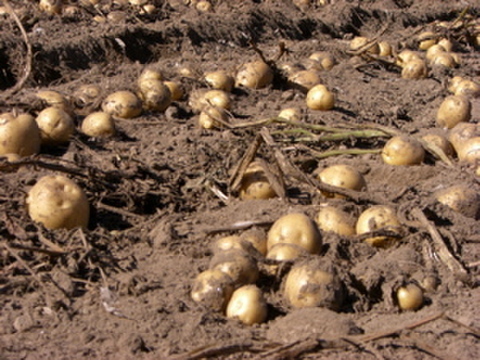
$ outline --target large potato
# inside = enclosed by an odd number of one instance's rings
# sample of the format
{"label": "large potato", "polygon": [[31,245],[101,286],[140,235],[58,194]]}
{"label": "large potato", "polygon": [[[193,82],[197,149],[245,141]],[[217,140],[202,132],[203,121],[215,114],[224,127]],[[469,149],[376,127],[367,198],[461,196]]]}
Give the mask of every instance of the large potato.
{"label": "large potato", "polygon": [[32,116],[27,114],[21,114],[16,116],[11,113],[0,114],[0,155],[13,154],[17,154],[20,156],[26,156],[38,153],[40,149],[41,140],[40,135],[40,131],[37,124]]}
{"label": "large potato", "polygon": [[294,244],[302,247],[312,254],[319,253],[322,245],[322,240],[321,235],[315,223],[306,215],[302,213],[292,213],[283,216],[275,221],[268,233],[267,238],[267,247],[269,251],[275,244],[284,243]]}
{"label": "large potato", "polygon": [[41,111],[37,116],[36,121],[40,129],[41,139],[43,144],[58,144],[68,142],[75,129],[75,126],[72,117],[65,111],[60,108],[51,106]]}
{"label": "large potato", "polygon": [[28,213],[33,220],[42,223],[46,228],[53,229],[65,228],[70,229],[77,227],[87,227],[89,219],[89,203],[84,192],[75,182],[64,176],[58,175],[49,175],[41,178],[29,191],[26,200],[27,209]]}

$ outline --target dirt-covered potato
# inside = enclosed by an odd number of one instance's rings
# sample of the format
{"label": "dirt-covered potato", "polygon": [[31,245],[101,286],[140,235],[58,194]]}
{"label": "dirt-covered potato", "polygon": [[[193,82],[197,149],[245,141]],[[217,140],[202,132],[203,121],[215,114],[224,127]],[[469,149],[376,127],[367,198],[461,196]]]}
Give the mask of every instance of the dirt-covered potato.
{"label": "dirt-covered potato", "polygon": [[70,229],[77,227],[87,228],[90,215],[90,209],[88,200],[84,192],[73,180],[61,175],[48,175],[41,178],[28,192],[26,200],[27,211],[32,220],[42,223],[46,228],[53,229],[65,228]]}
{"label": "dirt-covered potato", "polygon": [[276,197],[277,195],[273,189],[265,173],[265,171],[260,162],[256,161],[252,161],[249,165],[245,171],[241,182],[240,189],[240,198],[244,200],[263,199],[268,199]]}
{"label": "dirt-covered potato", "polygon": [[305,92],[307,92],[313,87],[321,83],[321,78],[318,72],[313,70],[301,70],[291,75],[288,79],[289,84],[293,87]]}
{"label": "dirt-covered potato", "polygon": [[184,95],[184,91],[180,83],[176,81],[165,81],[163,85],[167,86],[170,92],[172,101],[177,101],[182,99]]}
{"label": "dirt-covered potato", "polygon": [[455,211],[467,217],[474,218],[480,218],[480,194],[474,189],[464,184],[457,184],[437,191],[434,195],[437,201],[449,207]]}
{"label": "dirt-covered potato", "polygon": [[36,117],[36,121],[40,130],[41,139],[43,144],[58,144],[68,142],[75,129],[75,126],[72,117],[66,112],[60,108],[51,106],[41,111]]}
{"label": "dirt-covered potato", "polygon": [[265,256],[267,252],[267,235],[265,231],[259,228],[251,228],[241,233],[241,239],[252,244],[252,245],[261,255]]}
{"label": "dirt-covered potato", "polygon": [[233,77],[229,75],[226,71],[218,70],[219,71],[208,72],[204,74],[204,80],[211,88],[228,92],[232,91],[235,81]]}
{"label": "dirt-covered potato", "polygon": [[[388,206],[382,205],[375,205],[362,212],[357,220],[356,227],[356,234],[362,234],[381,229],[398,232],[401,226],[394,209]],[[396,238],[385,236],[375,236],[364,240],[372,246],[382,247],[386,246],[393,242]]]}
{"label": "dirt-covered potato", "polygon": [[480,136],[476,136],[469,139],[462,145],[458,153],[458,157],[460,161],[462,161],[473,164],[478,164],[480,160]]}
{"label": "dirt-covered potato", "polygon": [[284,285],[284,295],[289,305],[294,308],[315,307],[325,307],[334,310],[340,309],[343,303],[344,297],[344,287],[333,266],[326,260],[314,258],[303,261],[294,265],[287,275]]}
{"label": "dirt-covered potato", "polygon": [[265,321],[268,314],[267,305],[261,289],[254,285],[244,285],[234,291],[227,306],[226,315],[229,318],[235,318],[248,325],[251,325],[261,323]]}
{"label": "dirt-covered potato", "polygon": [[318,254],[322,245],[322,238],[316,224],[306,215],[302,213],[291,213],[281,217],[274,222],[267,235],[267,249],[270,250],[275,244],[282,243],[288,243],[297,245],[302,247],[312,254]]}
{"label": "dirt-covered potato", "polygon": [[34,118],[28,114],[21,114],[15,115],[11,113],[2,113],[0,116],[0,155],[12,154],[16,154],[22,157],[39,153],[41,143],[40,130]]}
{"label": "dirt-covered potato", "polygon": [[110,114],[101,111],[92,113],[85,117],[81,125],[81,131],[86,135],[92,137],[106,138],[115,135],[116,132],[114,120],[112,118]]}
{"label": "dirt-covered potato", "polygon": [[36,93],[36,97],[42,100],[46,105],[46,107],[56,107],[61,109],[69,113],[71,112],[71,104],[64,95],[56,91],[48,90],[43,90],[45,91],[40,91]]}
{"label": "dirt-covered potato", "polygon": [[271,84],[273,80],[274,75],[273,71],[269,65],[259,59],[258,61],[249,62],[241,66],[236,75],[235,85],[244,87],[252,89],[258,89],[263,88]]}
{"label": "dirt-covered potato", "polygon": [[257,263],[253,257],[245,251],[237,249],[228,250],[217,252],[212,258],[209,265],[209,268],[219,270],[230,276],[233,280],[235,285],[239,286],[249,284],[255,283],[258,278],[259,274]]}
{"label": "dirt-covered potato", "polygon": [[419,79],[426,78],[428,74],[428,70],[425,61],[418,59],[413,59],[404,63],[402,69],[401,73],[401,77],[405,79]]}
{"label": "dirt-covered potato", "polygon": [[141,100],[143,105],[143,109],[151,111],[155,111],[162,112],[166,110],[170,105],[172,101],[172,95],[169,88],[163,81],[149,78],[148,78],[138,83],[139,89],[139,93],[138,95]]}
{"label": "dirt-covered potato", "polygon": [[437,147],[443,151],[447,156],[453,156],[454,154],[454,150],[452,145],[449,141],[446,136],[439,134],[429,133],[422,136],[422,140],[429,145]]}
{"label": "dirt-covered potato", "polygon": [[208,269],[198,274],[193,283],[191,291],[191,296],[194,301],[214,311],[223,312],[225,309],[229,301],[234,290],[234,284],[230,276],[219,270],[213,269]]}
{"label": "dirt-covered potato", "polygon": [[142,102],[133,92],[126,90],[115,92],[107,96],[102,103],[102,110],[110,115],[118,117],[127,119],[136,117],[140,115],[142,111]]}
{"label": "dirt-covered potato", "polygon": [[205,108],[198,116],[198,123],[200,127],[205,129],[220,128],[224,127],[224,124],[228,123],[229,119],[227,113],[224,109],[218,107],[214,107],[210,106]]}
{"label": "dirt-covered potato", "polygon": [[334,94],[330,91],[328,89],[325,85],[319,84],[309,89],[307,93],[306,102],[307,107],[313,110],[321,110],[323,111],[330,110],[334,107],[335,103],[335,98]]}
{"label": "dirt-covered potato", "polygon": [[355,234],[355,219],[348,213],[336,207],[326,205],[328,206],[322,206],[319,211],[316,219],[319,229],[325,232],[330,231],[343,236],[349,236]]}
{"label": "dirt-covered potato", "polygon": [[213,253],[216,254],[220,252],[226,251],[234,249],[240,250],[248,253],[253,256],[257,256],[261,254],[258,251],[253,245],[252,243],[246,240],[239,235],[229,235],[231,236],[226,236],[216,239],[213,243],[211,247]]}

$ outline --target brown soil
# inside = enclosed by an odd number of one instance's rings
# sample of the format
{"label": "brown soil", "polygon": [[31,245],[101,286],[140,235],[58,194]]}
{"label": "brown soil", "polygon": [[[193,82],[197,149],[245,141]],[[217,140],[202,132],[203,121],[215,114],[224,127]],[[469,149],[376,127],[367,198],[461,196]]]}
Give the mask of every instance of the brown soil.
{"label": "brown soil", "polygon": [[[173,359],[216,358],[413,359],[475,359],[480,355],[479,213],[467,217],[435,201],[432,193],[449,185],[464,184],[479,192],[480,184],[471,165],[459,163],[454,157],[450,166],[429,154],[419,166],[392,166],[384,164],[379,154],[341,155],[319,158],[316,152],[339,149],[380,149],[389,137],[349,138],[339,141],[313,141],[304,134],[285,131],[296,127],[272,123],[264,125],[274,140],[274,146],[260,145],[257,155],[275,165],[275,154],[282,153],[286,160],[281,163],[286,190],[285,199],[239,201],[229,184],[233,173],[262,126],[201,130],[186,98],[172,104],[166,113],[146,112],[132,120],[115,120],[119,135],[109,140],[90,139],[78,132],[67,145],[42,149],[40,155],[9,165],[3,162],[0,180],[0,359]],[[232,94],[232,123],[239,124],[276,116],[281,108],[296,106],[304,111],[303,123],[321,125],[359,127],[366,124],[417,135],[430,131],[444,133],[435,123],[436,110],[448,93],[446,86],[451,76],[462,75],[480,83],[480,55],[467,36],[470,29],[449,27],[445,34],[458,41],[456,50],[463,61],[457,69],[433,68],[425,80],[402,80],[398,67],[363,57],[353,59],[346,51],[350,38],[360,34],[372,38],[378,35],[398,48],[415,46],[415,35],[438,20],[452,22],[460,16],[478,21],[480,6],[475,0],[453,1],[376,0],[360,1],[338,0],[302,11],[288,1],[217,1],[211,13],[202,13],[177,1],[152,0],[157,11],[143,16],[140,9],[102,0],[98,9],[81,5],[77,14],[49,15],[39,11],[36,1],[9,0],[27,34],[34,55],[29,59],[25,40],[12,14],[0,14],[0,113],[14,110],[36,114],[46,105],[34,96],[40,90],[55,90],[74,100],[75,89],[84,84],[100,84],[104,96],[118,89],[135,90],[135,81],[146,64],[158,64],[168,79],[180,80],[187,93],[206,86],[201,80],[177,76],[179,67],[188,66],[197,74],[216,69],[235,70],[240,64],[260,57],[252,48],[253,42],[269,60],[278,56],[280,41],[288,50],[277,63],[301,61],[317,50],[331,51],[339,62],[332,70],[321,72],[323,83],[335,92],[337,100],[334,110],[322,112],[306,109],[304,93],[288,86],[278,72],[274,84],[262,90],[235,89]],[[239,222],[266,231],[278,216],[301,210],[313,219],[323,203],[332,203],[356,215],[373,204],[391,204],[398,211],[405,235],[386,249],[375,248],[355,238],[323,233],[322,257],[332,260],[345,285],[346,299],[338,312],[318,307],[292,310],[282,297],[282,282],[289,263],[275,276],[267,275],[259,258],[261,273],[256,285],[264,291],[270,315],[264,324],[249,326],[198,305],[189,297],[193,279],[210,265],[212,242],[219,237],[246,231],[235,227]],[[41,176],[55,172],[67,174],[85,189],[92,206],[91,221],[87,230],[47,230],[29,218],[24,205],[25,193]],[[312,180],[319,169],[338,162],[353,165],[364,175],[369,189],[342,199],[326,199]],[[402,282],[424,283],[425,278],[438,279],[438,287],[425,292],[425,305],[417,311],[400,311],[391,295]],[[114,10],[125,16],[121,21],[94,22],[94,17]],[[480,120],[480,99],[472,99],[472,123]],[[96,107],[75,109],[77,125]],[[447,250],[432,239],[432,231],[421,218],[423,212]]]}

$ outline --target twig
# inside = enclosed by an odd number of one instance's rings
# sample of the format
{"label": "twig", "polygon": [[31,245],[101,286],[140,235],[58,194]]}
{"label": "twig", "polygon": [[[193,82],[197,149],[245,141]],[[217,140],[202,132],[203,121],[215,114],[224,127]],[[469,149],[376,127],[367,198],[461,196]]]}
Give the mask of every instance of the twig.
{"label": "twig", "polygon": [[128,218],[128,217],[138,219],[144,219],[143,215],[136,214],[127,210],[119,208],[105,204],[100,201],[96,202],[96,207],[99,209],[103,209],[108,211],[111,212],[119,214]]}
{"label": "twig", "polygon": [[464,279],[467,277],[468,273],[464,266],[458,261],[450,251],[442,238],[440,234],[433,224],[429,221],[421,209],[417,208],[412,209],[412,213],[429,232],[434,243],[434,246],[439,257],[442,261],[454,274],[459,276],[460,279]]}
{"label": "twig", "polygon": [[382,149],[360,149],[356,148],[331,150],[322,152],[317,151],[305,146],[301,146],[301,148],[310,152],[315,158],[320,159],[334,156],[345,155],[355,155],[376,154],[381,153]]}
{"label": "twig", "polygon": [[11,6],[8,0],[3,0],[4,5],[6,9],[13,18],[20,30],[24,39],[27,49],[25,71],[23,75],[13,88],[9,89],[3,96],[8,97],[14,94],[20,90],[24,85],[31,73],[33,56],[32,53],[32,47],[29,41],[28,36],[20,20],[14,10]]}

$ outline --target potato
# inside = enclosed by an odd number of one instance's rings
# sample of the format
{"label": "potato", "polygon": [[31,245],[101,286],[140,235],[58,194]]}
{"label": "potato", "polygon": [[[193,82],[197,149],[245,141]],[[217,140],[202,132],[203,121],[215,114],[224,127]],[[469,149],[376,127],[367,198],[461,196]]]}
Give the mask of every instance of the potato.
{"label": "potato", "polygon": [[92,113],[85,117],[81,125],[81,131],[86,135],[91,137],[106,138],[113,136],[116,132],[115,125],[113,120],[110,114],[100,111]]}
{"label": "potato", "polygon": [[[356,36],[358,37],[353,38],[350,43],[350,50],[352,51],[356,51],[362,48],[368,44],[371,40],[365,37],[361,36]],[[377,42],[374,42],[368,46],[369,47],[365,49],[367,53],[374,54],[379,54],[379,46]]]}
{"label": "potato", "polygon": [[432,66],[439,65],[444,66],[449,68],[453,68],[458,65],[458,63],[456,59],[452,54],[445,52],[442,52],[435,54],[430,61],[430,65]]}
{"label": "potato", "polygon": [[480,159],[480,136],[476,136],[478,137],[473,137],[467,140],[461,147],[458,153],[458,157],[460,161],[463,161],[468,163],[475,164],[479,163]]}
{"label": "potato", "polygon": [[445,51],[450,52],[452,51],[454,47],[454,43],[448,39],[446,38],[440,38],[442,39],[438,40],[438,44],[442,46],[445,50]]}
{"label": "potato", "polygon": [[253,256],[257,256],[261,254],[258,251],[253,245],[252,243],[246,240],[239,235],[233,235],[229,236],[225,236],[215,240],[211,247],[213,253],[215,254],[219,252],[226,251],[233,249],[241,250]]}
{"label": "potato", "polygon": [[426,31],[421,33],[420,33],[417,38],[419,44],[418,46],[420,50],[426,50],[437,43],[437,41],[434,33],[430,31]]}
{"label": "potato", "polygon": [[40,112],[36,117],[36,121],[40,130],[41,139],[43,144],[58,144],[68,142],[75,129],[75,126],[72,117],[66,112],[60,108],[54,107],[48,107]]}
{"label": "potato", "polygon": [[[309,254],[307,250],[300,246],[294,244],[284,243],[277,243],[269,250],[266,256],[266,259],[282,262],[295,260],[301,256],[306,256]],[[275,275],[279,268],[280,264],[269,264],[265,266],[267,273],[271,275]]]}
{"label": "potato", "polygon": [[420,142],[412,137],[404,135],[392,137],[385,145],[381,154],[383,160],[386,164],[399,166],[402,165],[413,165],[420,164],[424,160],[425,152]]}
{"label": "potato", "polygon": [[209,268],[220,270],[231,277],[235,285],[240,286],[242,285],[255,283],[259,276],[259,272],[257,264],[253,257],[246,252],[238,249],[231,249],[215,253],[210,262]]}
{"label": "potato", "polygon": [[312,254],[319,254],[322,244],[322,238],[316,224],[306,215],[302,213],[291,213],[281,217],[274,222],[267,235],[267,249],[270,250],[276,243],[286,243],[295,244],[302,247]]}
{"label": "potato", "polygon": [[307,107],[313,110],[320,110],[324,111],[329,110],[333,108],[335,104],[335,98],[334,94],[327,89],[327,87],[321,84],[319,84],[314,86],[309,90],[307,94],[306,101]]}
{"label": "potato", "polygon": [[204,80],[212,89],[222,90],[226,92],[231,92],[233,88],[235,81],[233,77],[229,75],[226,71],[218,70],[220,71],[208,72],[204,75]]}
{"label": "potato", "polygon": [[408,61],[403,64],[403,67],[401,73],[401,77],[405,79],[419,79],[426,78],[428,74],[427,66],[423,60],[414,59]]}
{"label": "potato", "polygon": [[426,142],[427,144],[435,146],[442,150],[447,156],[452,156],[454,155],[454,151],[453,147],[446,137],[442,135],[438,134],[430,133],[432,134],[426,134],[422,136],[422,140]]}
{"label": "potato", "polygon": [[62,175],[48,175],[41,178],[28,192],[26,200],[27,211],[32,220],[42,223],[47,229],[57,229],[62,228],[71,229],[77,227],[81,227],[86,228],[88,225],[90,212],[89,203],[85,194],[81,188],[72,180]]}
{"label": "potato", "polygon": [[408,62],[413,61],[423,61],[423,60],[416,52],[407,49],[402,51],[397,55],[396,60],[396,64],[401,67],[403,68]]}
{"label": "potato", "polygon": [[337,208],[333,206],[322,206],[319,211],[316,219],[319,229],[326,232],[330,231],[343,236],[349,236],[355,234],[355,221],[351,215],[344,211]]}
{"label": "potato", "polygon": [[150,79],[162,81],[164,77],[159,67],[154,65],[146,67],[143,71],[142,71],[137,80],[137,85],[141,88],[142,88],[142,84],[145,80]]}
{"label": "potato", "polygon": [[92,105],[99,100],[102,92],[101,88],[99,86],[92,84],[88,84],[82,85],[74,92],[74,97],[76,100],[76,105],[80,107],[84,107]]}
{"label": "potato", "polygon": [[16,154],[22,157],[36,154],[40,151],[41,139],[40,130],[34,118],[28,114],[21,114],[15,115],[11,113],[2,113],[0,116],[0,155],[12,154]]}
{"label": "potato", "polygon": [[[398,232],[401,225],[397,217],[394,209],[388,206],[380,205],[375,205],[362,212],[357,220],[356,227],[356,234],[362,234],[381,229]],[[380,236],[368,238],[365,241],[372,246],[383,247],[388,245],[396,239],[394,237]]]}
{"label": "potato", "polygon": [[335,66],[336,62],[335,58],[334,57],[331,53],[324,51],[318,51],[320,52],[315,52],[310,55],[309,59],[319,62],[324,70],[330,70]]}
{"label": "potato", "polygon": [[454,91],[454,95],[461,96],[459,95],[465,96],[469,98],[475,98],[480,97],[480,85],[479,85],[473,81],[466,79],[462,79],[458,84],[455,89]]}
{"label": "potato", "polygon": [[71,103],[67,100],[65,96],[55,91],[47,90],[45,91],[41,91],[36,94],[36,97],[40,99],[47,104],[47,107],[56,107],[61,109],[70,114],[72,110]]}
{"label": "potato", "polygon": [[273,70],[271,69],[269,65],[259,59],[258,61],[250,62],[245,64],[241,66],[237,73],[235,82],[236,86],[240,86],[252,89],[258,89],[263,88],[271,84],[273,80],[274,76]]}
{"label": "potato", "polygon": [[49,14],[53,15],[57,14],[61,14],[63,7],[63,0],[40,0],[38,5],[40,10]]}
{"label": "potato", "polygon": [[300,90],[304,92],[308,92],[312,87],[321,83],[321,78],[317,71],[311,70],[301,70],[289,76],[288,81],[291,86]]}
{"label": "potato", "polygon": [[384,57],[391,56],[392,54],[392,47],[389,43],[385,41],[382,41],[378,43],[379,47],[379,55]]}
{"label": "potato", "polygon": [[480,196],[476,190],[464,184],[458,184],[437,191],[434,195],[435,199],[442,204],[447,206],[453,210],[467,217],[474,218],[478,218],[480,215]]}
{"label": "potato", "polygon": [[293,308],[316,307],[325,307],[334,310],[339,310],[343,304],[344,296],[344,288],[332,265],[323,259],[308,259],[294,265],[286,277],[284,285],[284,295],[287,301]]}
{"label": "potato", "polygon": [[254,161],[250,163],[244,173],[240,186],[240,198],[243,200],[264,199],[268,199],[273,198],[277,196],[270,183],[260,162]]}
{"label": "potato", "polygon": [[227,306],[226,315],[229,318],[234,318],[239,320],[245,324],[250,325],[261,323],[266,320],[268,313],[267,305],[262,292],[256,285],[246,285],[235,290]]}
{"label": "potato", "polygon": [[126,119],[132,118],[136,117],[140,115],[142,111],[142,102],[135,94],[130,91],[125,90],[115,92],[107,96],[104,100],[102,104],[102,110],[107,113],[113,116]]}
{"label": "potato", "polygon": [[225,110],[221,108],[211,106],[206,108],[202,111],[198,117],[198,123],[202,128],[207,129],[216,128],[220,128],[224,126],[224,124],[229,122],[229,119]]}
{"label": "potato", "polygon": [[289,121],[301,121],[302,117],[301,111],[297,108],[285,108],[287,109],[282,109],[278,115],[278,117],[285,119]]}
{"label": "potato", "polygon": [[219,270],[209,269],[198,274],[192,285],[191,296],[195,302],[215,311],[222,312],[225,310],[228,303],[234,290],[234,284],[230,276]]}
{"label": "potato", "polygon": [[[320,181],[329,185],[352,190],[359,191],[366,187],[366,183],[362,174],[361,174],[354,168],[348,165],[340,164],[336,164],[328,167],[322,170],[318,175]],[[344,196],[338,194],[322,192],[325,196],[329,197],[344,198]]]}
{"label": "potato", "polygon": [[202,90],[193,91],[190,95],[189,101],[189,105],[194,112],[203,112],[206,108],[213,107],[220,108],[225,110],[229,110],[231,106],[230,98],[227,92],[220,90],[209,90],[207,91],[202,89]]}
{"label": "potato", "polygon": [[265,256],[267,252],[267,237],[266,232],[260,229],[256,228],[252,228],[245,231],[240,235],[241,239],[248,242],[252,244],[252,245],[261,255]]}
{"label": "potato", "polygon": [[448,139],[458,154],[461,150],[461,148],[469,138],[480,136],[480,124],[470,123],[464,122],[460,122],[449,131],[448,135]]}
{"label": "potato", "polygon": [[446,97],[440,106],[437,112],[437,123],[440,127],[451,129],[456,125],[461,122],[468,122],[471,117],[472,106],[468,98],[464,96],[451,95],[451,96]]}
{"label": "potato", "polygon": [[172,101],[176,101],[181,100],[184,95],[184,91],[182,87],[179,82],[173,81],[165,81],[163,85],[167,86],[170,92]]}
{"label": "potato", "polygon": [[464,80],[462,77],[458,76],[454,76],[449,82],[448,90],[452,93],[456,94],[455,93],[455,92],[459,84]]}
{"label": "potato", "polygon": [[139,85],[139,97],[143,103],[143,108],[146,110],[162,112],[166,110],[170,105],[172,101],[172,95],[168,86],[164,84],[161,80],[147,78],[137,85]]}
{"label": "potato", "polygon": [[441,45],[437,44],[435,44],[428,49],[425,55],[426,59],[431,62],[433,58],[439,54],[444,53],[446,52],[445,48]]}
{"label": "potato", "polygon": [[403,310],[416,310],[420,308],[424,302],[424,298],[423,291],[417,284],[410,283],[405,286],[399,287],[396,293],[396,298],[398,306]]}

